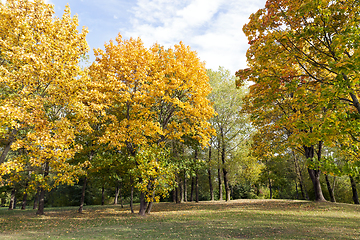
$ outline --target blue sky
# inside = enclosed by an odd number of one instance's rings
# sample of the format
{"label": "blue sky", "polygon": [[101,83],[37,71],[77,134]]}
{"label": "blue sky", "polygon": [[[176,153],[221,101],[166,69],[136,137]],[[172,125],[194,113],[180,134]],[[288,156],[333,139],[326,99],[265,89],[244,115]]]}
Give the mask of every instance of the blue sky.
{"label": "blue sky", "polygon": [[[216,70],[220,66],[227,68],[234,74],[236,70],[247,67],[245,55],[248,46],[246,38],[242,32],[242,26],[247,23],[250,14],[264,7],[266,0],[149,0],[74,0],[47,0],[47,2],[55,5],[56,15],[61,16],[66,4],[70,5],[72,14],[78,14],[80,27],[85,26],[89,29],[87,40],[90,48],[103,48],[105,42],[115,38],[120,33],[124,38],[135,37],[140,37],[147,46],[158,43],[168,48],[181,41],[196,51],[201,60],[206,62],[206,67]],[[94,58],[91,50],[90,55],[92,62]]]}

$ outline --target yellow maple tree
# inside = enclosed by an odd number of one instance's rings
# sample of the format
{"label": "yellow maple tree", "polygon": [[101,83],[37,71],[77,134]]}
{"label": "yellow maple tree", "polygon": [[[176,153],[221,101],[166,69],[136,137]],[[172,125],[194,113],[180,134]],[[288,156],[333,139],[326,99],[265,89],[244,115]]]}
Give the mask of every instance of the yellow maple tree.
{"label": "yellow maple tree", "polygon": [[[195,139],[204,145],[208,143],[210,135],[215,133],[208,121],[214,113],[212,106],[206,97],[211,91],[204,65],[190,48],[181,43],[167,50],[157,44],[146,49],[140,38],[124,40],[119,33],[116,42],[112,41],[105,45],[105,51],[100,49],[95,50],[96,61],[90,66],[90,77],[93,82],[92,93],[97,102],[102,102],[106,114],[102,119],[108,123],[105,128],[105,134],[100,138],[100,142],[107,143],[120,150],[126,149],[131,156],[135,157],[139,150],[154,144],[160,145],[171,139],[177,139],[181,141],[183,137],[187,136]],[[144,214],[146,206],[145,201],[145,193],[142,188],[140,214]],[[143,167],[139,166],[145,162],[142,156],[142,161],[134,163],[139,170]],[[139,183],[148,181],[139,176]],[[154,189],[149,189],[148,197]],[[144,189],[144,184],[137,184]],[[149,161],[153,161],[152,157]]]}
{"label": "yellow maple tree", "polygon": [[[86,108],[80,100],[87,78],[79,64],[81,57],[85,56],[88,50],[86,39],[87,30],[77,31],[78,21],[77,16],[71,17],[70,9],[67,5],[61,18],[54,17],[54,7],[41,0],[30,1],[22,0],[8,0],[4,3],[0,3],[0,134],[2,145],[2,151],[0,159],[0,176],[9,181],[20,172],[29,171],[31,177],[29,187],[33,189],[40,185],[42,199],[39,206],[39,214],[43,214],[43,201],[44,191],[59,183],[72,183],[76,178],[76,173],[82,168],[71,165],[66,161],[72,157],[77,150],[74,140],[77,133],[88,129],[87,124],[83,124]],[[15,152],[21,149],[23,154],[14,154],[10,156],[8,152]],[[50,173],[53,180],[50,186],[48,180]]]}

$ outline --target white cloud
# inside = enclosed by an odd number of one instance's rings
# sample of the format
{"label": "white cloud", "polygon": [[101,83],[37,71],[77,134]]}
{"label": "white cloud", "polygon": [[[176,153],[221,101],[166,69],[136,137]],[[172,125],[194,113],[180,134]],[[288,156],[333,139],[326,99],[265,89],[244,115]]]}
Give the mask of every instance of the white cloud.
{"label": "white cloud", "polygon": [[246,38],[242,32],[242,26],[248,22],[248,17],[254,12],[265,6],[265,0],[248,1],[244,0],[168,0],[138,0],[136,7],[132,9],[131,27],[121,31],[125,37],[136,37],[140,36],[147,46],[156,42],[167,47],[169,47],[181,41],[190,46],[197,51],[202,61],[207,61],[207,68],[217,69],[219,65],[229,69],[234,73],[238,69],[246,67],[246,62],[245,53],[248,46]]}

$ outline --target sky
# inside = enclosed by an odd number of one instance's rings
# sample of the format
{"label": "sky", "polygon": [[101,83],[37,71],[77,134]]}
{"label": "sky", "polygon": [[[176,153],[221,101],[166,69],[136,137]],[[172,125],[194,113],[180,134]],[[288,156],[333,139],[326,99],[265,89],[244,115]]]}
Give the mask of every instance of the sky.
{"label": "sky", "polygon": [[[90,49],[97,48],[104,48],[104,43],[115,39],[120,32],[124,39],[140,37],[147,48],[156,43],[168,48],[173,46],[181,41],[185,44],[190,46],[192,50],[196,51],[201,61],[205,61],[207,68],[215,70],[220,66],[230,70],[233,75],[238,70],[246,67],[246,51],[248,47],[248,42],[242,31],[243,25],[248,22],[250,14],[265,6],[266,0],[100,0],[45,0],[47,2],[55,5],[56,16],[61,16],[66,4],[70,5],[72,14],[78,14],[80,28],[85,25],[89,31],[87,38]],[[90,61],[94,61],[93,51],[89,51]]]}

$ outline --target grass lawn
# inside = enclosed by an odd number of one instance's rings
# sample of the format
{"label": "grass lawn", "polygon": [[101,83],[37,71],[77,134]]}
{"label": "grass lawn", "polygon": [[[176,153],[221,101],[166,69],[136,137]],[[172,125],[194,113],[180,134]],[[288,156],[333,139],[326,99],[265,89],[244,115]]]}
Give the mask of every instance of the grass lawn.
{"label": "grass lawn", "polygon": [[77,207],[55,208],[45,208],[45,216],[35,216],[35,210],[22,210],[17,209],[10,211],[4,208],[0,208],[0,239],[360,239],[360,206],[346,204],[322,203],[317,203],[305,201],[271,200],[235,200],[228,203],[224,202],[176,203],[160,203],[154,204],[152,214],[142,218],[136,214],[130,214],[129,207],[111,206],[85,206],[83,214],[77,214]]}

